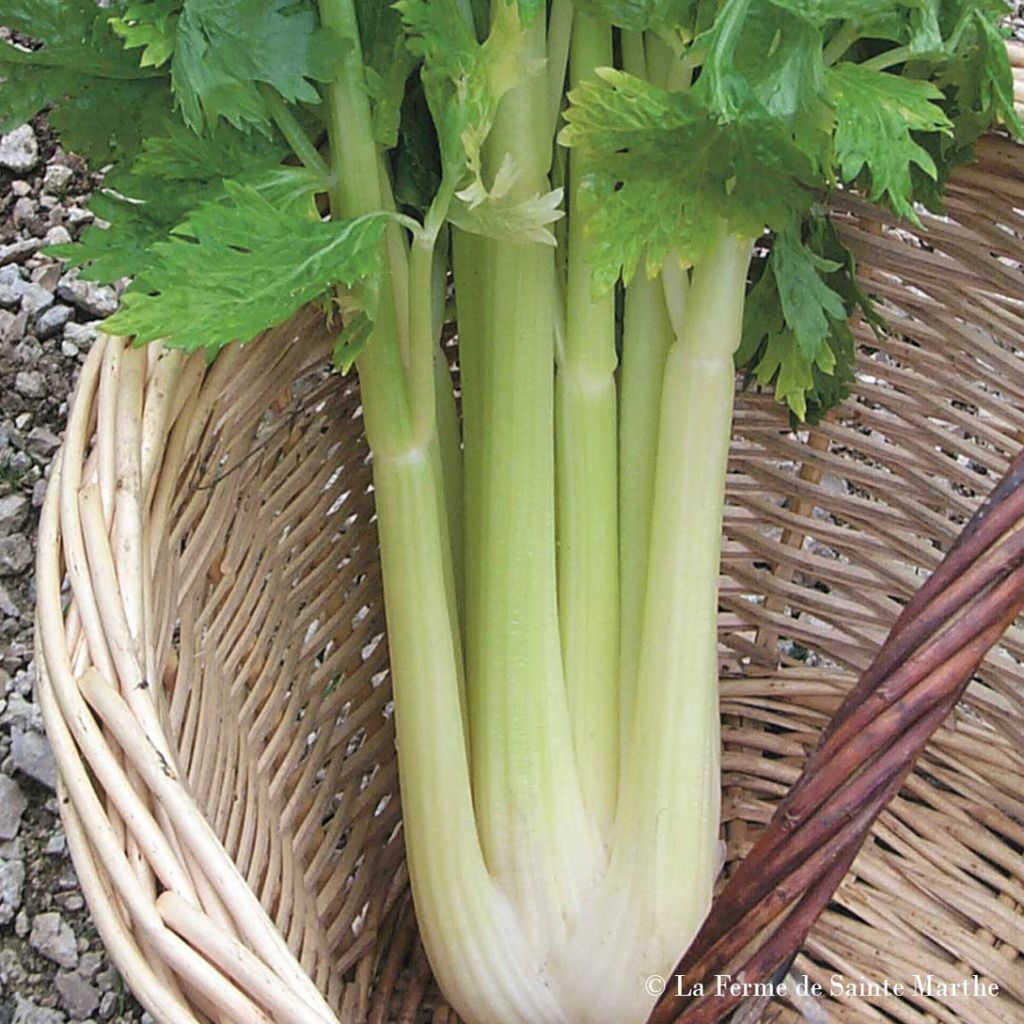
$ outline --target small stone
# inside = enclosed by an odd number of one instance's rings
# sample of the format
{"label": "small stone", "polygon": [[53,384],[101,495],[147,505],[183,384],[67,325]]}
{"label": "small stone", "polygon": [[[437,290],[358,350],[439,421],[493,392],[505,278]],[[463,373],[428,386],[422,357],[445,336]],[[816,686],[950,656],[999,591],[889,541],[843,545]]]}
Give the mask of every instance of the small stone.
{"label": "small stone", "polygon": [[7,925],[15,916],[21,907],[25,878],[25,867],[22,859],[10,860],[0,860],[0,924]]}
{"label": "small stone", "polygon": [[31,194],[31,187],[30,183],[22,179],[17,179],[12,181],[10,187],[12,194],[16,197],[22,197]]}
{"label": "small stone", "polygon": [[67,274],[62,278],[57,290],[58,295],[64,302],[69,302],[89,315],[98,318],[110,316],[117,310],[117,295],[112,288],[80,279],[72,274]]}
{"label": "small stone", "polygon": [[47,166],[43,179],[42,187],[46,191],[59,196],[65,194],[74,174],[72,168],[61,164],[53,163]]}
{"label": "small stone", "polygon": [[48,309],[35,320],[35,331],[42,340],[51,337],[59,332],[72,318],[74,314],[72,307],[61,304],[57,304]]}
{"label": "small stone", "polygon": [[15,227],[21,229],[31,226],[32,222],[36,219],[37,209],[37,204],[28,196],[17,198],[12,210],[12,219]]}
{"label": "small stone", "polygon": [[22,310],[30,316],[36,316],[53,306],[55,300],[53,292],[36,283],[30,283],[26,287],[22,297]]}
{"label": "small stone", "polygon": [[[66,839],[63,832],[57,832],[49,837],[44,847],[44,854],[51,856],[62,856],[66,851]],[[73,904],[78,901],[72,899],[78,894],[69,894],[71,895],[62,902],[66,909],[71,910],[81,909]]]}
{"label": "small stone", "polygon": [[[29,428],[32,422],[33,417],[31,412],[26,411],[15,417],[15,426],[18,430],[23,431]],[[20,353],[17,358],[22,359]]]}
{"label": "small stone", "polygon": [[22,494],[14,493],[0,498],[0,537],[5,537],[18,531],[24,524],[27,518],[29,510],[28,500]]}
{"label": "small stone", "polygon": [[16,769],[52,790],[56,791],[56,764],[52,750],[45,735],[34,730],[11,729],[11,752],[14,765]]}
{"label": "small stone", "polygon": [[40,1007],[34,1003],[24,999],[21,995],[14,993],[15,1007],[13,1016],[10,1024],[64,1024],[66,1018],[64,1014],[57,1010]]}
{"label": "small stone", "polygon": [[39,157],[37,140],[31,125],[25,124],[0,137],[0,166],[16,173],[25,173],[35,167]]}
{"label": "small stone", "polygon": [[35,915],[28,943],[39,953],[61,966],[70,970],[77,966],[78,960],[77,939],[69,924],[65,922],[60,913],[52,911]]}
{"label": "small stone", "polygon": [[47,246],[64,245],[72,242],[72,237],[69,231],[62,225],[58,224],[50,228],[45,234],[44,241]]}
{"label": "small stone", "polygon": [[106,992],[101,998],[98,1011],[98,1015],[101,1020],[109,1020],[113,1015],[117,1006],[117,996],[112,992]]}
{"label": "small stone", "polygon": [[30,238],[16,241],[7,245],[0,246],[0,267],[13,263],[21,263],[43,246],[42,239]]}
{"label": "small stone", "polygon": [[0,268],[0,307],[13,308],[19,305],[27,287],[26,282],[22,279],[19,267],[11,265]]}
{"label": "small stone", "polygon": [[28,806],[28,802],[16,781],[6,776],[0,776],[0,839],[7,840],[13,839],[18,833],[21,823],[21,819]]}
{"label": "small stone", "polygon": [[77,972],[67,973],[59,972],[55,980],[54,985],[60,997],[61,1004],[75,1020],[80,1020],[90,1017],[99,1007],[100,997],[99,992],[84,978]]}
{"label": "small stone", "polygon": [[27,335],[20,343],[15,346],[13,353],[15,359],[28,366],[36,366],[42,358],[43,354],[43,349],[37,338],[32,335]]}
{"label": "small stone", "polygon": [[97,952],[91,952],[81,955],[78,968],[78,973],[88,980],[92,980],[99,971],[103,965],[103,958],[101,953]]}
{"label": "small stone", "polygon": [[46,427],[37,426],[30,431],[26,439],[26,448],[30,454],[39,459],[49,459],[59,447],[61,443],[61,439]]}
{"label": "small stone", "polygon": [[65,327],[64,336],[65,340],[76,346],[79,352],[89,350],[97,337],[97,328],[91,324],[81,324],[70,322]]}
{"label": "small stone", "polygon": [[20,691],[24,688],[24,683],[29,683],[26,692],[31,691],[31,684],[34,679],[34,673],[21,672],[17,674],[11,682],[11,688],[5,709],[0,717],[0,721],[7,725],[16,726],[22,730],[35,729],[40,732],[43,727],[41,712],[38,705],[33,701],[26,699],[26,695]]}
{"label": "small stone", "polygon": [[59,264],[55,263],[47,263],[41,265],[32,271],[31,276],[31,281],[41,286],[49,291],[55,291],[61,277],[61,268]]}
{"label": "small stone", "polygon": [[32,547],[27,537],[21,533],[15,533],[7,537],[0,538],[0,576],[12,576],[19,575],[28,569],[33,560]]}
{"label": "small stone", "polygon": [[24,397],[32,400],[44,398],[46,391],[45,378],[41,372],[34,370],[30,371],[20,371],[15,378],[15,390]]}
{"label": "small stone", "polygon": [[30,924],[27,912],[22,907],[18,912],[15,918],[14,930],[17,937],[24,938],[29,934],[30,928]]}
{"label": "small stone", "polygon": [[[28,315],[24,311],[9,319],[4,320],[2,341],[8,344],[15,341],[23,336],[27,326]],[[6,318],[12,315],[4,311]]]}
{"label": "small stone", "polygon": [[32,504],[33,508],[40,509],[44,505],[47,489],[47,479],[41,478],[33,484],[32,497]]}
{"label": "small stone", "polygon": [[66,211],[66,223],[72,227],[76,227],[83,224],[91,223],[95,218],[91,211],[76,205],[69,207]]}
{"label": "small stone", "polygon": [[10,335],[11,330],[16,319],[15,314],[8,310],[4,309],[0,309],[0,340],[4,341],[8,341],[8,336],[17,337],[17,335]]}
{"label": "small stone", "polygon": [[21,618],[21,611],[7,590],[0,584],[0,615],[13,619]]}

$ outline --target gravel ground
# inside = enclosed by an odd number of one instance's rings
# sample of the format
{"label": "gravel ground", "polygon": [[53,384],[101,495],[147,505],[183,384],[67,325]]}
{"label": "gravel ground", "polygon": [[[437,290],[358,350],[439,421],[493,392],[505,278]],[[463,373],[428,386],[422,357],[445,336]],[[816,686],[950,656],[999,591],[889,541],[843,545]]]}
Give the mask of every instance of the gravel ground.
{"label": "gravel ground", "polygon": [[56,146],[43,125],[34,123],[0,138],[0,1024],[57,1024],[68,1021],[136,1022],[149,1019],[132,999],[108,961],[85,906],[67,851],[54,793],[55,766],[33,695],[35,675],[32,644],[33,575],[36,527],[52,457],[60,442],[69,396],[95,334],[94,322],[114,309],[116,292],[80,281],[38,251],[43,245],[70,241],[91,218],[81,204],[94,184],[82,164]]}

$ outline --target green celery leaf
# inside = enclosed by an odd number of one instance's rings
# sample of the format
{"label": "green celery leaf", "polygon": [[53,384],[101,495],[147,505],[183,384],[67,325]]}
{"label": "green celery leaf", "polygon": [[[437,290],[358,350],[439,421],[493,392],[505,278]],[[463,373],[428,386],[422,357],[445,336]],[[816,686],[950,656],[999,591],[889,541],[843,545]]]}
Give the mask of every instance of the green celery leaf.
{"label": "green celery leaf", "polygon": [[912,205],[914,191],[911,169],[914,165],[934,180],[939,174],[932,156],[913,136],[912,132],[949,133],[953,124],[937,101],[942,101],[942,94],[934,84],[849,63],[842,63],[829,70],[828,80],[837,115],[835,142],[836,158],[845,181],[862,183],[871,201],[887,201],[896,212],[916,222],[917,218]]}
{"label": "green celery leaf", "polygon": [[186,123],[198,133],[223,119],[238,127],[268,128],[271,119],[259,87],[274,88],[286,102],[316,104],[320,98],[315,83],[331,80],[339,46],[347,45],[320,26],[315,6],[310,0],[141,0],[131,3],[114,25],[129,47],[143,46],[142,63],[170,62],[173,89]]}
{"label": "green celery leaf", "polygon": [[144,138],[170,113],[166,74],[139,66],[137,59],[125,51],[109,23],[111,11],[99,8],[93,0],[3,0],[0,4],[0,23],[32,39],[38,45],[28,50],[10,41],[0,42],[0,131],[8,131],[49,106],[51,126],[61,135],[65,145],[98,166],[134,155]]}
{"label": "green celery leaf", "polygon": [[747,297],[742,342],[735,358],[738,366],[745,368],[747,382],[774,389],[776,399],[789,407],[795,422],[814,421],[847,396],[854,375],[855,345],[848,318],[859,309],[877,331],[883,324],[868,296],[856,284],[854,259],[842,243],[829,218],[821,212],[813,212],[800,233],[790,231],[777,235],[767,260],[762,263],[760,275]]}
{"label": "green celery leaf", "polygon": [[407,80],[417,63],[416,58],[406,46],[400,13],[394,5],[383,0],[358,0],[356,6],[367,85],[373,106],[373,128],[376,141],[390,150],[398,143],[400,117]]}
{"label": "green celery leaf", "polygon": [[138,0],[128,3],[119,17],[110,18],[112,27],[122,39],[126,49],[143,49],[138,61],[142,67],[160,67],[169,61],[175,49],[177,23],[183,0]]}
{"label": "green celery leaf", "polygon": [[82,277],[110,283],[121,277],[144,273],[154,262],[153,245],[161,241],[199,204],[224,199],[227,178],[249,185],[282,209],[300,215],[310,213],[314,195],[325,186],[316,174],[303,167],[281,165],[287,147],[282,140],[236,131],[224,123],[210,136],[197,136],[180,122],[166,123],[161,134],[147,138],[139,155],[129,166],[119,165],[107,174],[104,187],[90,202],[90,209],[102,221],[87,228],[79,243],[52,248],[52,254],[84,267]]}
{"label": "green celery leaf", "polygon": [[716,223],[724,220],[730,232],[755,239],[766,225],[780,229],[797,222],[812,200],[806,188],[815,182],[814,163],[797,144],[785,121],[768,113],[751,89],[744,95],[726,85],[728,116],[697,87],[683,93],[671,93],[625,73],[604,68],[596,80],[582,84],[572,92],[560,141],[586,153],[591,167],[598,168],[584,185],[590,194],[589,228],[597,240],[596,284],[608,286],[621,268],[628,281],[645,250],[648,270],[654,273],[674,247],[685,262],[697,261],[716,235]]}
{"label": "green celery leaf", "polygon": [[734,57],[734,69],[748,82],[756,98],[768,114],[780,120],[792,133],[798,147],[813,158],[827,175],[830,156],[830,138],[834,124],[834,114],[827,100],[822,31],[788,12],[763,4],[754,6],[747,15]]}
{"label": "green celery leaf", "polygon": [[980,3],[967,3],[961,17],[951,33],[950,45],[955,53],[955,60],[939,74],[939,84],[953,93],[952,115],[956,142],[961,146],[970,145],[993,124],[1003,124],[1017,137],[1024,135],[1024,122],[1015,109],[1013,79],[1004,39],[988,6]]}
{"label": "green celery leaf", "polygon": [[170,345],[192,351],[219,347],[234,341],[248,342],[265,328],[280,323],[340,281],[349,287],[377,271],[381,240],[389,215],[380,212],[344,222],[325,222],[315,218],[300,219],[280,209],[252,187],[226,181],[226,201],[205,203],[192,211],[170,240],[153,246],[154,263],[125,293],[121,310],[105,322],[104,328],[114,333],[134,336],[138,344],[162,338]]}
{"label": "green celery leaf", "polygon": [[842,320],[846,314],[841,296],[831,289],[821,275],[838,270],[840,265],[820,256],[804,245],[799,235],[792,231],[784,231],[776,234],[771,257],[771,269],[775,280],[783,315],[794,336],[802,354],[810,363],[814,361],[829,332],[831,320]]}

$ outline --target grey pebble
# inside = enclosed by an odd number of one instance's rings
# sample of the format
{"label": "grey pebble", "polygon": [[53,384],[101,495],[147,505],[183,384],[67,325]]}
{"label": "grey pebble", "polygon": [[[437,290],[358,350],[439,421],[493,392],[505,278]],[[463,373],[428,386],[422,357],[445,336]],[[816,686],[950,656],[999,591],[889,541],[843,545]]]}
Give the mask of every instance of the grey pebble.
{"label": "grey pebble", "polygon": [[31,227],[37,216],[37,204],[29,195],[16,199],[12,211],[12,219],[15,227],[19,229],[23,229],[27,227]]}
{"label": "grey pebble", "polygon": [[0,576],[16,576],[27,570],[33,561],[32,545],[23,533],[15,533],[0,539]]}
{"label": "grey pebble", "polygon": [[0,583],[0,614],[11,619],[18,619],[21,615],[21,610],[4,586]]}
{"label": "grey pebble", "polygon": [[0,137],[0,166],[17,173],[23,173],[32,170],[39,160],[38,144],[32,125],[25,124],[18,127]]}
{"label": "grey pebble", "polygon": [[16,375],[14,385],[17,392],[26,398],[33,399],[39,399],[44,397],[46,393],[45,379],[42,373],[36,370],[21,371]]}
{"label": "grey pebble", "polygon": [[28,284],[23,292],[21,306],[22,310],[32,316],[36,315],[48,309],[54,304],[55,298],[53,292],[34,282]]}
{"label": "grey pebble", "polygon": [[78,971],[69,973],[60,972],[55,981],[55,987],[60,997],[61,1005],[76,1019],[83,1019],[89,1017],[98,1009],[100,1001],[99,993]]}
{"label": "grey pebble", "polygon": [[44,241],[47,246],[64,245],[71,243],[73,239],[69,231],[62,225],[58,224],[50,228],[45,234]]}
{"label": "grey pebble", "polygon": [[6,245],[0,246],[0,266],[21,262],[36,252],[44,244],[41,239],[31,238],[16,241]]}
{"label": "grey pebble", "polygon": [[54,791],[56,790],[56,766],[54,756],[48,740],[45,735],[34,730],[11,729],[11,753],[15,768]]}
{"label": "grey pebble", "polygon": [[23,526],[27,519],[29,511],[29,502],[23,494],[13,493],[0,498],[0,537],[5,537],[17,531]]}
{"label": "grey pebble", "polygon": [[72,168],[62,164],[52,163],[47,166],[43,179],[42,186],[45,191],[59,196],[65,194],[74,174]]}
{"label": "grey pebble", "polygon": [[60,303],[51,307],[36,319],[35,328],[37,334],[42,340],[51,337],[59,332],[72,318],[74,314],[72,307]]}
{"label": "grey pebble", "polygon": [[116,294],[112,288],[80,279],[73,272],[62,277],[57,288],[57,297],[72,304],[86,313],[97,318],[111,315],[116,311],[118,303]]}
{"label": "grey pebble", "polygon": [[60,913],[52,911],[35,915],[33,919],[29,942],[37,952],[65,968],[72,969],[76,967],[78,962],[78,950],[76,937],[70,925],[65,921]]}
{"label": "grey pebble", "polygon": [[28,801],[17,782],[13,779],[6,776],[0,776],[0,839],[10,840],[16,837],[20,828],[23,815],[28,806]]}
{"label": "grey pebble", "polygon": [[45,499],[47,488],[47,481],[45,477],[37,480],[33,486],[32,495],[32,507],[38,509],[42,508]]}
{"label": "grey pebble", "polygon": [[22,277],[20,269],[15,265],[0,267],[0,305],[10,309],[18,306],[27,287],[27,284]]}
{"label": "grey pebble", "polygon": [[0,863],[0,924],[6,925],[12,920],[21,908],[26,873],[23,860],[19,859],[10,860],[2,859]]}
{"label": "grey pebble", "polygon": [[16,992],[14,1013],[10,1024],[63,1024],[66,1020],[65,1014],[57,1010],[41,1007],[30,1001],[24,999]]}
{"label": "grey pebble", "polygon": [[61,439],[48,428],[41,426],[37,426],[30,431],[26,439],[26,448],[30,454],[40,459],[48,459],[54,454],[61,444]]}
{"label": "grey pebble", "polygon": [[2,315],[0,315],[0,327],[3,331],[2,341],[6,343],[12,342],[23,336],[26,329],[28,317],[27,313],[22,312],[14,316],[7,311],[2,311]]}
{"label": "grey pebble", "polygon": [[91,324],[68,323],[65,328],[64,336],[65,340],[76,346],[79,351],[88,350],[94,342],[98,333],[95,325]]}

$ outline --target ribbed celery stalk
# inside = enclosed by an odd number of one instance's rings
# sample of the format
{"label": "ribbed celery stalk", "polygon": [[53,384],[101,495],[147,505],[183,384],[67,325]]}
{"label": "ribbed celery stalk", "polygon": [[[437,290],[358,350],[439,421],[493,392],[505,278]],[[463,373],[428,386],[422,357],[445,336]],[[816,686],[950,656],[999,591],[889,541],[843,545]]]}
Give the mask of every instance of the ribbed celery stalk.
{"label": "ribbed celery stalk", "polygon": [[[618,786],[618,627],[617,415],[614,293],[595,296],[591,258],[594,242],[585,235],[579,192],[587,171],[585,159],[573,152],[568,160],[570,184],[565,348],[556,376],[557,529],[558,545],[558,602],[565,681],[576,756],[585,804],[605,836],[610,837]],[[612,62],[612,40],[609,26],[580,12],[576,15],[571,42],[570,71],[573,86]]]}
{"label": "ribbed celery stalk", "polygon": [[[357,361],[373,463],[398,740],[406,846],[419,923],[431,961],[449,998],[468,1019],[505,1020],[519,1024],[561,1021],[556,1003],[539,981],[536,956],[506,898],[487,871],[476,827],[460,682],[461,654],[452,597],[452,573],[435,417],[414,416],[413,402],[423,387],[409,389],[401,355],[393,295],[386,268],[373,337]],[[338,215],[353,216],[381,207],[382,201],[353,0],[321,0],[321,20],[349,42],[340,61],[340,75],[329,87],[331,144],[342,172],[331,202]],[[431,299],[429,254],[420,251],[413,261],[414,303]],[[412,327],[411,349],[433,332],[429,304]],[[410,364],[423,352],[410,351]]]}
{"label": "ribbed celery stalk", "polygon": [[[567,920],[590,887],[601,858],[597,832],[585,811],[574,756],[561,660],[556,593],[554,443],[554,269],[552,248],[539,243],[514,244],[484,241],[487,281],[482,342],[467,387],[476,379],[483,393],[467,397],[467,411],[477,411],[477,424],[467,419],[467,521],[473,523],[467,580],[467,653],[474,794],[482,846],[491,872],[515,904],[523,929],[540,950],[562,941]],[[546,190],[550,143],[546,130],[546,79],[538,73],[503,97],[487,148],[492,168],[512,152],[519,171],[513,198]],[[539,17],[525,31],[526,59],[541,59],[544,53],[544,23]],[[496,4],[493,17],[515,17],[515,5]]]}
{"label": "ribbed celery stalk", "polygon": [[674,339],[660,276],[651,281],[642,268],[625,289],[619,424],[619,506],[620,614],[619,701],[621,750],[625,752],[630,736],[640,647],[649,550],[662,379],[668,350]]}
{"label": "ribbed celery stalk", "polygon": [[716,772],[719,751],[717,628],[718,583],[727,460],[731,431],[735,373],[732,356],[739,345],[750,241],[723,234],[710,253],[694,269],[681,333],[667,355],[661,402],[645,605],[631,741],[624,760],[609,889],[639,885],[642,891],[657,893],[656,910],[636,934],[647,963],[670,967],[686,947],[709,908],[719,854],[719,802]]}
{"label": "ribbed celery stalk", "polygon": [[539,957],[521,928],[519,911],[489,875],[479,846],[455,676],[459,653],[453,647],[447,608],[435,466],[427,452],[409,452],[404,455],[375,457],[374,471],[385,594],[390,659],[394,688],[404,832],[418,923],[435,973],[447,996],[466,1021],[511,1024],[558,1024],[565,1021],[554,996],[540,980]]}

